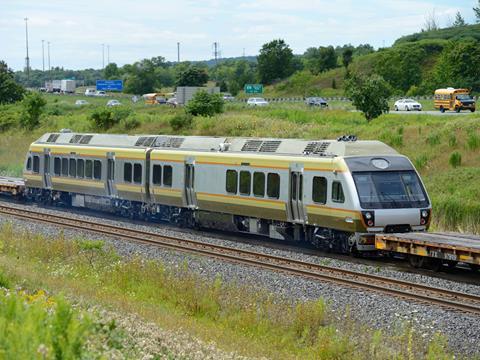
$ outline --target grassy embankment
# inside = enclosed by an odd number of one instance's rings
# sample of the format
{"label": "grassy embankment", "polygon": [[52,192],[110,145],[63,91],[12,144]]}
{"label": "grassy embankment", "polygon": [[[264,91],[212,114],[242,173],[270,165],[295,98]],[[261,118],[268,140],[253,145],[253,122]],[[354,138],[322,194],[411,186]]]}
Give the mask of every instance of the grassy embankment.
{"label": "grassy embankment", "polygon": [[[102,242],[83,240],[67,240],[61,235],[52,239],[29,233],[20,233],[9,225],[4,225],[0,230],[0,285],[14,289],[19,283],[27,294],[42,288],[54,293],[62,292],[72,298],[81,298],[90,303],[99,304],[119,312],[136,313],[166,329],[182,329],[206,341],[215,341],[220,348],[251,356],[265,356],[277,359],[301,358],[306,359],[453,359],[445,344],[445,339],[438,335],[428,343],[406,324],[392,324],[393,333],[387,334],[369,329],[353,321],[348,314],[348,309],[343,313],[333,313],[322,299],[297,304],[248,285],[222,283],[220,278],[209,281],[194,274],[186,264],[173,270],[159,262],[136,258],[123,260]],[[25,306],[17,299],[7,299],[0,295],[0,330],[4,324],[13,330],[22,328],[22,331],[10,331],[8,337],[0,339],[0,351],[21,348],[20,343],[28,345],[22,351],[35,351],[44,343],[44,351],[53,356],[58,338],[65,341],[59,343],[80,353],[84,350],[86,336],[94,333],[87,320],[77,320],[67,306],[60,304],[54,308],[56,312],[48,314],[40,308],[45,301],[34,307]],[[46,324],[52,324],[51,332],[35,331]],[[2,304],[10,304],[7,312]]]}
{"label": "grassy embankment", "polygon": [[[401,153],[408,156],[420,172],[433,202],[434,210],[434,228],[439,229],[480,233],[480,188],[477,183],[480,173],[480,117],[477,113],[458,116],[446,114],[439,116],[416,114],[386,114],[368,124],[359,113],[341,109],[342,104],[332,104],[331,110],[307,109],[304,104],[273,104],[267,108],[249,109],[243,104],[228,104],[224,114],[210,118],[195,118],[191,127],[173,131],[168,121],[184,111],[161,106],[153,107],[140,103],[127,105],[128,99],[121,99],[131,111],[128,119],[134,118],[138,120],[138,127],[127,130],[122,122],[107,132],[113,133],[178,134],[194,135],[239,136],[321,139],[332,139],[344,134],[355,134],[361,139],[379,139],[389,144]],[[30,143],[45,132],[68,128],[74,131],[96,131],[89,120],[89,116],[95,108],[103,107],[107,99],[88,99],[93,103],[89,107],[79,108],[73,105],[76,97],[49,96],[47,110],[38,129],[32,132],[26,132],[13,128],[0,135],[0,173],[20,176],[24,155]],[[22,110],[19,105],[0,107],[0,121],[9,118],[16,122]],[[453,168],[448,161],[454,151],[462,155],[461,166]]]}

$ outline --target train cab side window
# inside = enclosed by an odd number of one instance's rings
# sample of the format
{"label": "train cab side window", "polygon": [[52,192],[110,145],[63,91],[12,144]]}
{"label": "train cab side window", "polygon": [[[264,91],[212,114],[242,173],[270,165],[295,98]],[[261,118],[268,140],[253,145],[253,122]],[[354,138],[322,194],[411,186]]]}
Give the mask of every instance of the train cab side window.
{"label": "train cab side window", "polygon": [[240,187],[239,185],[240,194],[245,195],[250,195],[251,191],[251,173],[248,171],[241,171],[240,174]]}
{"label": "train cab side window", "polygon": [[54,160],[54,175],[59,176],[60,176],[61,172],[61,159],[59,157],[55,157]]}
{"label": "train cab side window", "polygon": [[267,180],[267,193],[268,197],[277,199],[279,198],[280,190],[280,177],[278,174],[274,173],[268,173]]}
{"label": "train cab side window", "polygon": [[323,177],[314,177],[313,179],[312,192],[312,198],[314,202],[322,204],[325,204],[327,199],[327,179]]}
{"label": "train cab side window", "polygon": [[62,176],[68,176],[68,172],[69,160],[68,158],[62,158]]}
{"label": "train cab side window", "polygon": [[125,163],[124,166],[124,182],[132,182],[132,164],[130,163]]}
{"label": "train cab side window", "polygon": [[102,166],[101,161],[97,160],[94,160],[93,169],[94,167],[93,171],[94,175],[94,179],[99,180],[101,179]]}
{"label": "train cab side window", "polygon": [[30,170],[28,171],[32,170],[32,158],[30,155],[27,159],[26,170]]}
{"label": "train cab side window", "polygon": [[142,165],[140,164],[134,164],[134,174],[133,179],[134,183],[141,183],[142,181]]}
{"label": "train cab side window", "polygon": [[332,201],[338,203],[344,203],[345,199],[345,198],[342,185],[340,182],[336,181],[335,180],[332,184]]}
{"label": "train cab side window", "polygon": [[235,194],[237,193],[238,181],[238,174],[236,170],[227,170],[226,175],[226,192],[229,193]]}
{"label": "train cab side window", "polygon": [[78,179],[79,178],[83,178],[84,176],[84,160],[82,159],[78,159],[77,162],[77,168],[76,170]]}
{"label": "train cab side window", "polygon": [[152,181],[154,185],[161,185],[162,169],[161,165],[153,165],[153,176]]}
{"label": "train cab side window", "polygon": [[40,165],[40,160],[39,156],[33,156],[33,172],[35,173],[39,173]]}
{"label": "train cab side window", "polygon": [[69,159],[69,175],[72,177],[76,177],[76,159]]}
{"label": "train cab side window", "polygon": [[260,197],[264,197],[265,195],[265,174],[261,172],[254,172],[253,179],[253,192],[255,196]]}
{"label": "train cab side window", "polygon": [[93,171],[92,160],[86,160],[85,165],[85,177],[91,179],[92,177]]}
{"label": "train cab side window", "polygon": [[163,185],[166,186],[170,187],[172,186],[173,178],[173,173],[172,166],[168,165],[165,165],[163,169]]}

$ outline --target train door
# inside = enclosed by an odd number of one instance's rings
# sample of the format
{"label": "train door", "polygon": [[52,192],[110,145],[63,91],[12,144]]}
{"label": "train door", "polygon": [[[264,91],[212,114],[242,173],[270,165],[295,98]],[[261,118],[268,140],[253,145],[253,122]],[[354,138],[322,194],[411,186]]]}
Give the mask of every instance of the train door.
{"label": "train door", "polygon": [[153,195],[153,188],[150,184],[154,181],[152,176],[153,172],[152,167],[153,169],[153,165],[151,161],[151,153],[154,149],[148,149],[146,153],[145,172],[145,195],[146,201],[148,201],[154,198]]}
{"label": "train door", "polygon": [[306,214],[303,201],[303,181],[304,183],[303,168],[300,166],[292,166],[290,170],[289,189],[289,210],[290,219],[294,222],[300,223],[304,223],[306,219]]}
{"label": "train door", "polygon": [[194,158],[190,158],[186,160],[185,165],[184,189],[184,195],[186,206],[190,208],[197,208],[197,201],[194,187],[195,181],[195,173]]}
{"label": "train door", "polygon": [[107,194],[110,196],[116,196],[117,192],[115,184],[115,154],[113,153],[107,153],[107,184],[106,182],[107,190]]}
{"label": "train door", "polygon": [[51,157],[50,156],[50,149],[45,149],[44,152],[44,159],[43,184],[44,188],[49,189],[53,188],[52,187],[51,172],[50,168],[51,160],[50,162]]}

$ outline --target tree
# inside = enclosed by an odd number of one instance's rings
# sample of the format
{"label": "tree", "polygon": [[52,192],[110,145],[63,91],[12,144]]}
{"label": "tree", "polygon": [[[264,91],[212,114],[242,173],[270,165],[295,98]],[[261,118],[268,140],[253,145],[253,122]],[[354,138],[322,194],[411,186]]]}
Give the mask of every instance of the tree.
{"label": "tree", "polygon": [[364,114],[365,118],[369,121],[378,117],[383,113],[387,113],[389,109],[388,100],[391,94],[390,86],[381,76],[374,74],[368,77],[360,76],[353,76],[345,83],[347,96],[351,98],[354,106]]}
{"label": "tree", "polygon": [[176,82],[177,86],[203,86],[208,80],[208,75],[206,71],[196,66],[191,66],[185,70],[180,72]]}
{"label": "tree", "polygon": [[194,97],[186,104],[185,109],[186,113],[195,116],[206,116],[210,117],[216,114],[224,112],[224,102],[220,94],[210,94],[202,90],[195,93]]}
{"label": "tree", "polygon": [[104,78],[107,79],[118,79],[120,75],[118,67],[116,63],[110,63],[105,67],[104,72]]}
{"label": "tree", "polygon": [[453,27],[459,27],[467,25],[464,19],[459,11],[457,11],[455,18],[455,20],[453,24]]}
{"label": "tree", "polygon": [[337,56],[332,45],[328,47],[308,48],[304,55],[305,60],[307,69],[313,74],[318,74],[325,71],[335,68],[337,65]]}
{"label": "tree", "polygon": [[342,59],[343,65],[348,72],[348,67],[352,61],[353,59],[353,49],[351,48],[346,48],[342,53]]}
{"label": "tree", "polygon": [[478,6],[473,8],[474,14],[476,18],[476,22],[479,23],[480,23],[480,0],[478,0]]}
{"label": "tree", "polygon": [[19,85],[15,82],[13,72],[4,61],[0,61],[0,105],[3,104],[13,103],[19,101],[23,98],[25,91],[23,87]]}
{"label": "tree", "polygon": [[46,102],[42,95],[36,92],[33,92],[26,95],[23,101],[23,111],[22,115],[20,119],[20,123],[24,128],[28,130],[32,130],[37,127],[40,121],[40,117],[43,112]]}
{"label": "tree", "polygon": [[291,75],[294,71],[293,64],[293,52],[283,39],[277,39],[263,45],[257,58],[259,77],[261,82],[265,84],[270,84],[276,80],[283,79]]}

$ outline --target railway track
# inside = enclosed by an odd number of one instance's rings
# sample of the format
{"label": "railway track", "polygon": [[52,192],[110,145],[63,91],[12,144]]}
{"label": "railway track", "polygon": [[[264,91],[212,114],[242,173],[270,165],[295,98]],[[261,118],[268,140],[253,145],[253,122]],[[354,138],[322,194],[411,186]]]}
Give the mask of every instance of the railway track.
{"label": "railway track", "polygon": [[373,291],[384,294],[392,295],[399,298],[424,304],[435,305],[451,310],[480,315],[480,296],[408,282],[401,280],[316,264],[245,250],[164,235],[93,221],[81,220],[62,215],[55,215],[39,211],[0,205],[0,214],[12,216],[25,220],[29,220],[77,230],[81,230],[156,246],[173,250],[211,257],[234,263],[244,264],[321,281],[325,281],[366,291]]}

